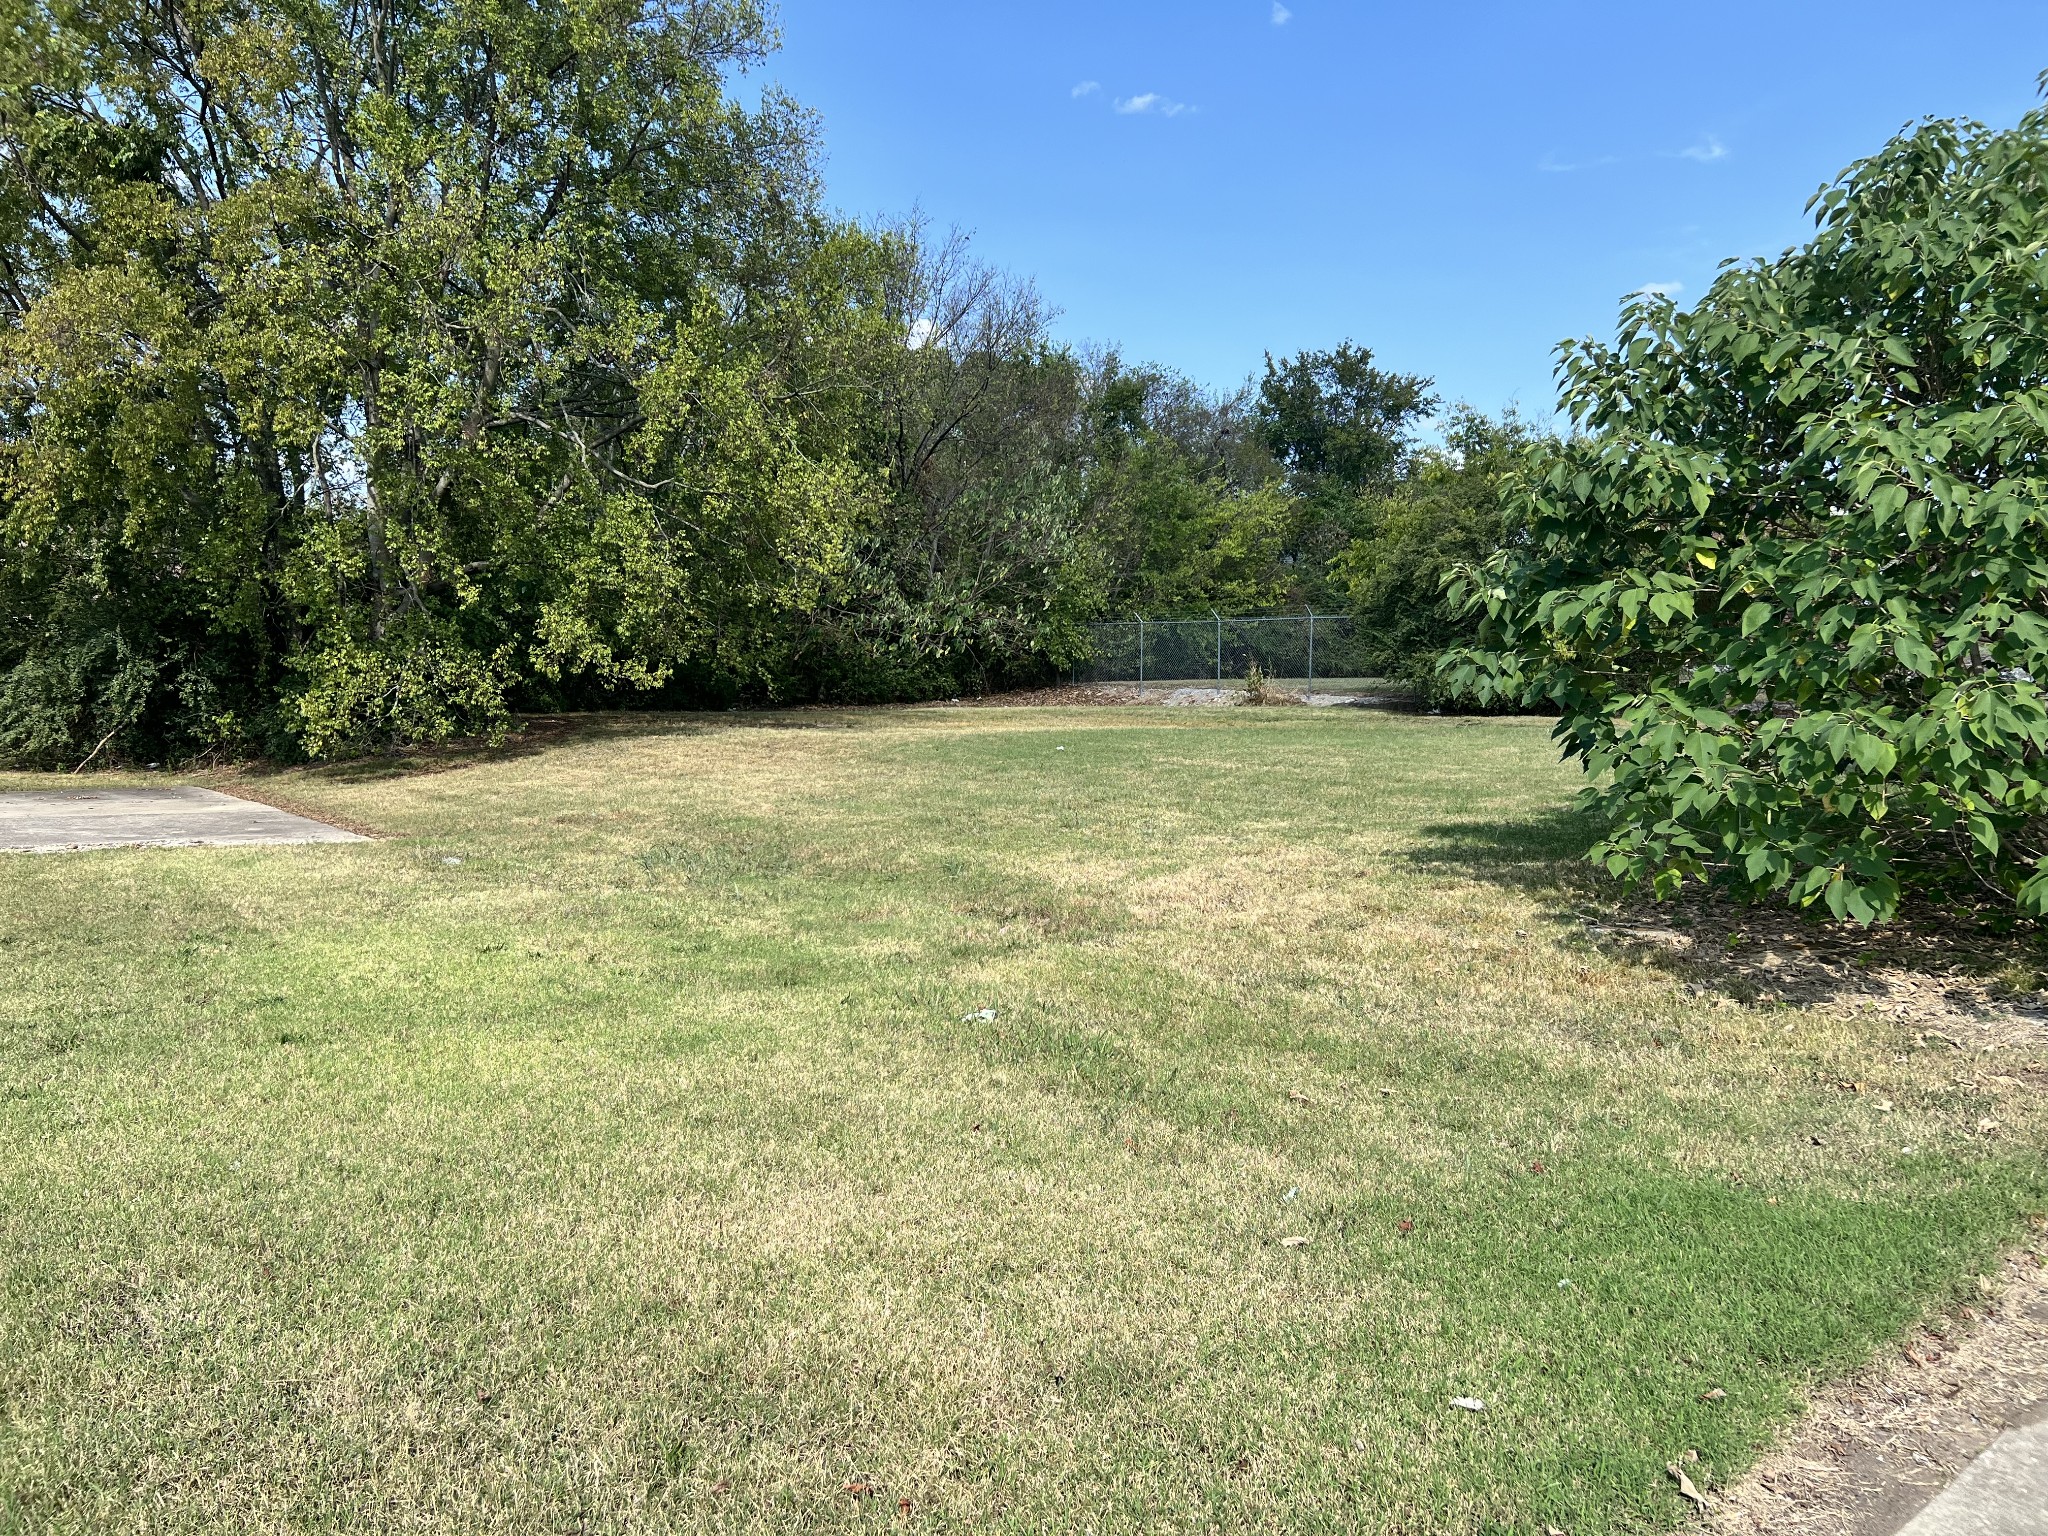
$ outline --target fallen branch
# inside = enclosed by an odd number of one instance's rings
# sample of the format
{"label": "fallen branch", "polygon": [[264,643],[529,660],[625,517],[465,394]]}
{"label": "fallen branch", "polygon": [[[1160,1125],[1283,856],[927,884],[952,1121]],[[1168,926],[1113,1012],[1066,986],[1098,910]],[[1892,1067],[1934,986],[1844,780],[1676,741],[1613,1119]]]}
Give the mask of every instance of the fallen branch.
{"label": "fallen branch", "polygon": [[89,764],[118,732],[121,727],[118,725],[105,734],[84,760],[71,771],[71,775],[75,776],[83,771],[85,767]]}

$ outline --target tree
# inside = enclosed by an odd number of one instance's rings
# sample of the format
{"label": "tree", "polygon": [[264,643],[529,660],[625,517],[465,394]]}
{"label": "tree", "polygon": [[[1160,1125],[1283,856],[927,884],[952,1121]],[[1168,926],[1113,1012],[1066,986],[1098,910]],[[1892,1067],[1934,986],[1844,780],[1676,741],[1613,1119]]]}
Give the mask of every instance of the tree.
{"label": "tree", "polygon": [[1287,538],[1283,558],[1294,572],[1289,601],[1330,608],[1343,600],[1329,577],[1330,564],[1363,532],[1366,499],[1389,488],[1401,473],[1417,428],[1439,404],[1428,377],[1391,373],[1374,366],[1371,352],[1347,341],[1330,351],[1307,351],[1276,363],[1269,353],[1255,406],[1259,439],[1283,469],[1296,499],[1296,525]]}
{"label": "tree", "polygon": [[1289,584],[1285,544],[1296,523],[1294,499],[1256,434],[1246,391],[1215,398],[1180,376],[1155,367],[1132,367],[1113,352],[1098,361],[1087,384],[1086,423],[1090,521],[1108,569],[1104,607],[1109,613],[1157,616],[1257,612],[1284,600]]}
{"label": "tree", "polygon": [[1332,561],[1332,576],[1346,594],[1360,634],[1359,662],[1372,672],[1415,684],[1428,702],[1442,706],[1472,702],[1449,687],[1437,664],[1442,656],[1477,640],[1480,618],[1446,591],[1446,582],[1459,568],[1490,558],[1506,541],[1503,483],[1538,439],[1534,429],[1511,410],[1494,419],[1461,404],[1450,411],[1442,445],[1413,451],[1401,479],[1383,493],[1367,498],[1362,533]]}
{"label": "tree", "polygon": [[2048,440],[2048,116],[2037,110],[2008,132],[1934,121],[1901,136],[1818,195],[1816,237],[1778,260],[1728,268],[1691,312],[1651,296],[1628,304],[1616,343],[1566,348],[1563,395],[1580,432],[1544,451],[1513,497],[1523,534],[1465,585],[1485,613],[1483,646],[1457,664],[1462,685],[1561,708],[1560,740],[1597,778],[1587,797],[1612,827],[1598,852],[1612,871],[1672,892],[1689,878],[1715,879],[1868,922],[1893,915],[1908,884],[1955,893],[1958,880],[2036,916],[2048,908],[2043,757],[2048,741],[2048,486],[2042,456]]}
{"label": "tree", "polygon": [[1082,369],[1048,338],[1048,312],[1033,288],[976,259],[964,234],[932,240],[916,218],[884,236],[892,260],[885,294],[895,344],[866,381],[873,404],[860,425],[865,454],[882,489],[853,534],[845,568],[823,594],[794,656],[788,684],[824,696],[901,699],[1033,680],[1062,666],[1084,648],[1083,622],[1101,605],[1100,566],[1083,507]]}
{"label": "tree", "polygon": [[1373,365],[1371,352],[1346,341],[1332,351],[1304,352],[1276,364],[1269,353],[1258,397],[1259,433],[1266,446],[1304,491],[1331,483],[1356,491],[1383,485],[1393,478],[1409,445],[1415,424],[1431,415],[1437,404],[1430,378],[1386,372]]}
{"label": "tree", "polygon": [[874,485],[855,453],[856,383],[887,331],[878,243],[817,214],[807,119],[772,92],[751,112],[724,97],[721,74],[759,59],[767,34],[752,0],[558,0],[511,10],[479,0],[119,0],[87,10],[30,0],[0,51],[0,514],[10,555],[0,582],[0,751],[47,762],[112,737],[144,750],[238,747],[254,739],[317,752],[492,726],[514,695],[592,696],[664,685],[683,667],[746,678],[762,665],[758,636],[828,583]]}

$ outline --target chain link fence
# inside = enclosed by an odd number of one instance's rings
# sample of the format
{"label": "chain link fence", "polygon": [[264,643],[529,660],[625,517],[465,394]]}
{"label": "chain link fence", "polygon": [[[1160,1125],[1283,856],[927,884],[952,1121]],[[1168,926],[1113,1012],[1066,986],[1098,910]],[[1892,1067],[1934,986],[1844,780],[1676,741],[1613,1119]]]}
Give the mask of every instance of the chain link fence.
{"label": "chain link fence", "polygon": [[1072,671],[1075,683],[1127,683],[1146,688],[1212,687],[1241,688],[1254,663],[1273,686],[1308,693],[1355,691],[1382,684],[1367,665],[1367,637],[1351,616],[1305,613],[1297,615],[1105,622],[1091,625],[1092,656]]}

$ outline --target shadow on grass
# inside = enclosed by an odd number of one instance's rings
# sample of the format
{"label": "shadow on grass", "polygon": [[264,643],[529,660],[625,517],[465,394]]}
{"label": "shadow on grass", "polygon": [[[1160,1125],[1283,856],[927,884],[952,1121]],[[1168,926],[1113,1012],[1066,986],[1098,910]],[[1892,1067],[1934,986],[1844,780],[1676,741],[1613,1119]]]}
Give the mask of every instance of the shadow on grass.
{"label": "shadow on grass", "polygon": [[1548,892],[1579,901],[1617,890],[1585,858],[1599,834],[1593,817],[1566,809],[1557,809],[1510,821],[1464,821],[1426,825],[1416,829],[1419,840],[1403,857],[1416,870],[1506,886],[1522,892]]}
{"label": "shadow on grass", "polygon": [[1657,968],[1718,1005],[1819,1007],[1891,1017],[1932,1042],[1959,1050],[2026,1042],[2048,1045],[2048,997],[2039,990],[2048,960],[2033,932],[1998,932],[1970,917],[1913,909],[1877,930],[1832,920],[1823,909],[1795,909],[1777,901],[1746,903],[1695,885],[1663,902],[1617,883],[1585,857],[1600,835],[1595,818],[1561,809],[1511,821],[1468,821],[1424,826],[1405,860],[1417,870],[1501,886],[1535,898],[1546,917],[1571,941]]}

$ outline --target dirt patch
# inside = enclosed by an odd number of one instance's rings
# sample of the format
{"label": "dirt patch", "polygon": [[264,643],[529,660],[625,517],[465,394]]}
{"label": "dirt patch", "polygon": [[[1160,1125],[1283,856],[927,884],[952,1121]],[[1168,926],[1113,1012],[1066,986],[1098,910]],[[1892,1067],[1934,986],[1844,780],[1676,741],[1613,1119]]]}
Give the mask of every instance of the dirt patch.
{"label": "dirt patch", "polygon": [[2007,1428],[2038,1421],[2048,1410],[2048,1262],[2041,1253],[2048,1240],[2038,1234],[2028,1250],[2007,1258],[2002,1274],[1980,1282],[1996,1294],[1931,1323],[1859,1374],[1818,1393],[1805,1420],[1740,1483],[1722,1493],[1709,1493],[1712,1509],[1704,1528],[1718,1536],[1891,1536]]}
{"label": "dirt patch", "polygon": [[183,774],[212,788],[300,814],[324,816],[284,797],[286,792],[272,787],[298,778],[347,783],[371,779],[410,777],[460,770],[486,763],[528,757],[581,736],[593,734],[629,717],[604,715],[531,715],[517,717],[504,740],[494,743],[484,738],[459,738],[445,742],[411,745],[382,755],[287,765],[257,758],[238,762],[188,765]]}
{"label": "dirt patch", "polygon": [[[2033,1048],[2048,1052],[2048,995],[2040,991],[2042,953],[2038,937],[2026,933],[2002,935],[1958,922],[1924,918],[1872,930],[1849,923],[1816,922],[1790,910],[1766,906],[1742,907],[1705,896],[1659,904],[1629,903],[1579,918],[1587,939],[1648,961],[1685,980],[1690,991],[1715,1005],[1806,1007],[1841,1014],[1878,1014],[1913,1029],[1922,1044],[1973,1052]],[[2046,1066],[2033,1087],[2048,1090]]]}
{"label": "dirt patch", "polygon": [[1136,684],[1084,684],[1080,685],[1061,685],[934,701],[922,707],[948,708],[953,707],[1057,707],[1095,705],[1120,705],[1150,703],[1157,690],[1142,695]]}

